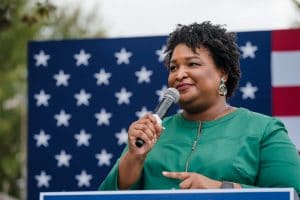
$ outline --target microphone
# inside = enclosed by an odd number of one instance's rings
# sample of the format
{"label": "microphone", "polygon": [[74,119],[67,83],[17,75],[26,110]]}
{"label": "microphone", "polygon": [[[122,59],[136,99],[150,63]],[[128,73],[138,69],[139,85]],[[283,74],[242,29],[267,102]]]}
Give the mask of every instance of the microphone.
{"label": "microphone", "polygon": [[[161,125],[163,119],[170,108],[173,104],[178,102],[180,94],[179,93],[177,89],[173,88],[169,88],[164,91],[164,94],[162,99],[159,103],[157,107],[155,108],[153,116],[156,118],[157,122]],[[140,138],[138,138],[135,143],[136,146],[140,148],[141,147],[142,147],[145,142],[145,141]]]}

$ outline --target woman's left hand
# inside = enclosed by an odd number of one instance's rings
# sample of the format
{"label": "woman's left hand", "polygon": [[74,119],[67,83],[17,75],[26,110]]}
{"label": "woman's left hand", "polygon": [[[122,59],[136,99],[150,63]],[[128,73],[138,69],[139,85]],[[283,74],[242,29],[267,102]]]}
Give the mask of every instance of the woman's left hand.
{"label": "woman's left hand", "polygon": [[217,181],[209,178],[200,174],[196,173],[188,172],[164,172],[162,173],[165,177],[177,179],[183,180],[182,181],[179,185],[181,189],[216,189],[221,187],[221,181]]}

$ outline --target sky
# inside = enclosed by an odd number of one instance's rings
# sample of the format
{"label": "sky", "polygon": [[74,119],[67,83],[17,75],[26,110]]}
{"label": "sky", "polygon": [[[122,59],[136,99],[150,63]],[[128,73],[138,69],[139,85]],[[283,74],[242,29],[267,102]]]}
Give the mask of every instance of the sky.
{"label": "sky", "polygon": [[178,23],[187,24],[195,22],[210,21],[215,24],[225,24],[229,31],[251,31],[260,30],[283,29],[290,28],[295,21],[300,20],[300,13],[292,1],[293,0],[210,0],[206,1],[202,0],[112,0],[52,0],[53,3],[60,6],[66,6],[71,9],[74,6],[79,6],[87,13],[94,12],[101,20],[107,32],[109,37],[125,37],[138,36],[165,35],[172,31]]}

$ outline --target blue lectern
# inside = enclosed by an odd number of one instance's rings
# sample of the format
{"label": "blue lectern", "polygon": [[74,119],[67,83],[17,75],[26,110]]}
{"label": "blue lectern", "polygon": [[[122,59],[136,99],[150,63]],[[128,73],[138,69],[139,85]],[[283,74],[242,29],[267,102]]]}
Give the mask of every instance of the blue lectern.
{"label": "blue lectern", "polygon": [[262,188],[258,189],[228,189],[206,190],[156,190],[122,191],[106,191],[84,192],[45,192],[40,194],[40,200],[298,200],[298,197],[295,192],[293,188]]}

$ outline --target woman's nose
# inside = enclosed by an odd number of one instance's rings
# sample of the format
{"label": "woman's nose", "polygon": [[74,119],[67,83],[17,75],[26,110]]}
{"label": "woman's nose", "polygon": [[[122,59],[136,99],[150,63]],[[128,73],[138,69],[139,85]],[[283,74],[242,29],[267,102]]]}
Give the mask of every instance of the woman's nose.
{"label": "woman's nose", "polygon": [[179,67],[176,73],[176,79],[177,81],[181,81],[183,79],[187,77],[187,74],[185,69],[183,65],[182,67]]}

